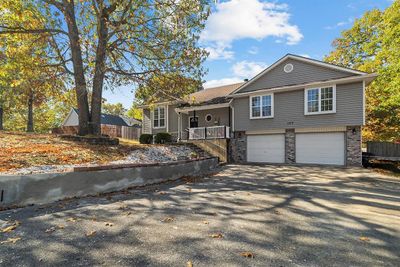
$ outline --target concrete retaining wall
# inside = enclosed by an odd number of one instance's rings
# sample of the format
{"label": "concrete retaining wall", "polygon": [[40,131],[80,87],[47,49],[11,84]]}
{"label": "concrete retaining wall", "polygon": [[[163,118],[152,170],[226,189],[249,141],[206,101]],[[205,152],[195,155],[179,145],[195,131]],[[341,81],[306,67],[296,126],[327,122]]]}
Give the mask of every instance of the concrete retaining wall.
{"label": "concrete retaining wall", "polygon": [[128,168],[112,169],[107,170],[85,171],[61,173],[3,176],[0,176],[0,206],[38,204],[47,203],[68,197],[89,195],[101,192],[107,192],[119,190],[132,186],[140,186],[152,184],[170,180],[175,180],[185,176],[193,176],[206,174],[218,166],[218,158],[206,158],[189,161],[181,161],[166,163],[143,165]]}

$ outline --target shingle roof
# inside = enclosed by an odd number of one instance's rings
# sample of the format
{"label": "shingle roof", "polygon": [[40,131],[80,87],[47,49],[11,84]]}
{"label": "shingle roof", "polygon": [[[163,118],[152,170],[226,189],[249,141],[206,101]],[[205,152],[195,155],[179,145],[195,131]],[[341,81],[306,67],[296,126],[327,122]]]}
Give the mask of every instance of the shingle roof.
{"label": "shingle roof", "polygon": [[191,94],[185,100],[191,104],[212,104],[223,103],[227,101],[228,101],[226,97],[227,96],[232,92],[241,86],[244,83],[237,83],[233,84],[227,85],[205,89],[202,90]]}
{"label": "shingle roof", "polygon": [[[120,126],[129,126],[122,117],[116,115],[106,114],[102,113],[101,116],[101,124],[115,125]],[[74,107],[74,111],[78,114],[78,109],[75,109]]]}

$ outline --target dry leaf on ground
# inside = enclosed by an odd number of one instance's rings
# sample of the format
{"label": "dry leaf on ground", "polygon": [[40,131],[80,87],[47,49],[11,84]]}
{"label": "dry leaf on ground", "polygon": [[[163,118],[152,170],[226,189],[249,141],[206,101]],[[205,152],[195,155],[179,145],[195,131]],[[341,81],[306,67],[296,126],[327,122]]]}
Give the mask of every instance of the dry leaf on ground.
{"label": "dry leaf on ground", "polygon": [[223,237],[222,233],[213,233],[215,234],[211,234],[210,237],[219,239],[222,238],[223,238]]}
{"label": "dry leaf on ground", "polygon": [[106,222],[105,225],[106,226],[112,227],[113,225],[114,224],[110,222]]}
{"label": "dry leaf on ground", "polygon": [[193,265],[192,261],[188,261],[187,263],[187,267],[193,267]]}
{"label": "dry leaf on ground", "polygon": [[9,222],[12,224],[6,227],[1,229],[1,232],[5,233],[15,230],[20,224],[20,222],[16,220],[17,221]]}
{"label": "dry leaf on ground", "polygon": [[203,223],[208,225],[209,223],[209,222],[205,220],[204,222],[203,220]]}
{"label": "dry leaf on ground", "polygon": [[358,239],[362,240],[360,241],[369,242],[370,240],[368,237],[362,236]]}
{"label": "dry leaf on ground", "polygon": [[168,193],[164,191],[160,191],[159,194],[160,195],[166,195]]}
{"label": "dry leaf on ground", "polygon": [[276,210],[274,210],[274,213],[278,215],[282,214],[281,213],[280,211]]}
{"label": "dry leaf on ground", "polygon": [[78,220],[78,219],[74,217],[71,217],[66,220],[68,222],[77,222]]}
{"label": "dry leaf on ground", "polygon": [[163,219],[162,222],[173,222],[175,219],[172,217],[167,217]]}
{"label": "dry leaf on ground", "polygon": [[87,233],[86,232],[86,237],[90,237],[95,235],[96,233],[96,231],[92,230],[94,231],[91,231]]}
{"label": "dry leaf on ground", "polygon": [[254,254],[252,252],[244,251],[246,252],[242,252],[241,255],[242,256],[248,258],[254,258]]}
{"label": "dry leaf on ground", "polygon": [[0,242],[0,244],[13,243],[13,244],[17,242],[17,241],[21,239],[20,237],[17,237],[13,238],[8,238],[7,240],[3,241]]}

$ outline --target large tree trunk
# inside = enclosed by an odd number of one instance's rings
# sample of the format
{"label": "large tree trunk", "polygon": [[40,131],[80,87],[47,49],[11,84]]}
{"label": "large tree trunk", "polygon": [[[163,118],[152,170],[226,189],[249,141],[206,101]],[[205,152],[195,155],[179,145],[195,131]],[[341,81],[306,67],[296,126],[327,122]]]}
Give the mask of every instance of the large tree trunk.
{"label": "large tree trunk", "polygon": [[78,116],[79,120],[79,126],[78,135],[84,135],[91,134],[89,106],[88,101],[88,95],[86,86],[86,82],[84,74],[84,69],[82,57],[82,51],[80,45],[80,40],[79,31],[76,22],[75,14],[74,1],[67,2],[65,1],[63,13],[65,15],[68,28],[68,34],[70,41],[70,45],[73,65],[74,73],[74,77],[76,90],[77,100],[79,112]]}
{"label": "large tree trunk", "polygon": [[28,103],[28,113],[27,128],[27,132],[34,132],[34,128],[33,113],[33,96],[32,92],[29,96]]}
{"label": "large tree trunk", "polygon": [[4,112],[3,105],[0,101],[0,131],[3,130],[4,130],[3,125],[3,116]]}
{"label": "large tree trunk", "polygon": [[95,71],[93,81],[91,108],[91,118],[93,134],[97,135],[101,135],[101,116],[102,96],[102,92],[105,74],[105,65],[108,34],[107,20],[108,18],[108,10],[102,7],[98,15],[98,25],[97,29],[98,33],[98,43],[96,53],[95,67]]}

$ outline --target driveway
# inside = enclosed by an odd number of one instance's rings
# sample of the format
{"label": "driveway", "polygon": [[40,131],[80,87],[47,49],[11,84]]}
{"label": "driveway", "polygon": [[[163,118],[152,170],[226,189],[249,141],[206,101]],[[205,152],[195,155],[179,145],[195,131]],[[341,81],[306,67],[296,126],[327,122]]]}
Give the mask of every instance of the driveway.
{"label": "driveway", "polygon": [[[100,196],[58,202],[50,205],[36,206],[0,212],[0,225],[2,229],[9,224],[4,222],[17,220],[21,223],[13,230],[0,234],[0,241],[7,241],[0,245],[0,266],[81,266],[94,265],[117,266],[186,266],[189,260],[194,266],[400,266],[400,181],[362,169],[349,169],[312,167],[227,165],[214,175],[196,180],[187,179],[160,185]],[[254,257],[247,258],[242,256],[243,251]]]}

